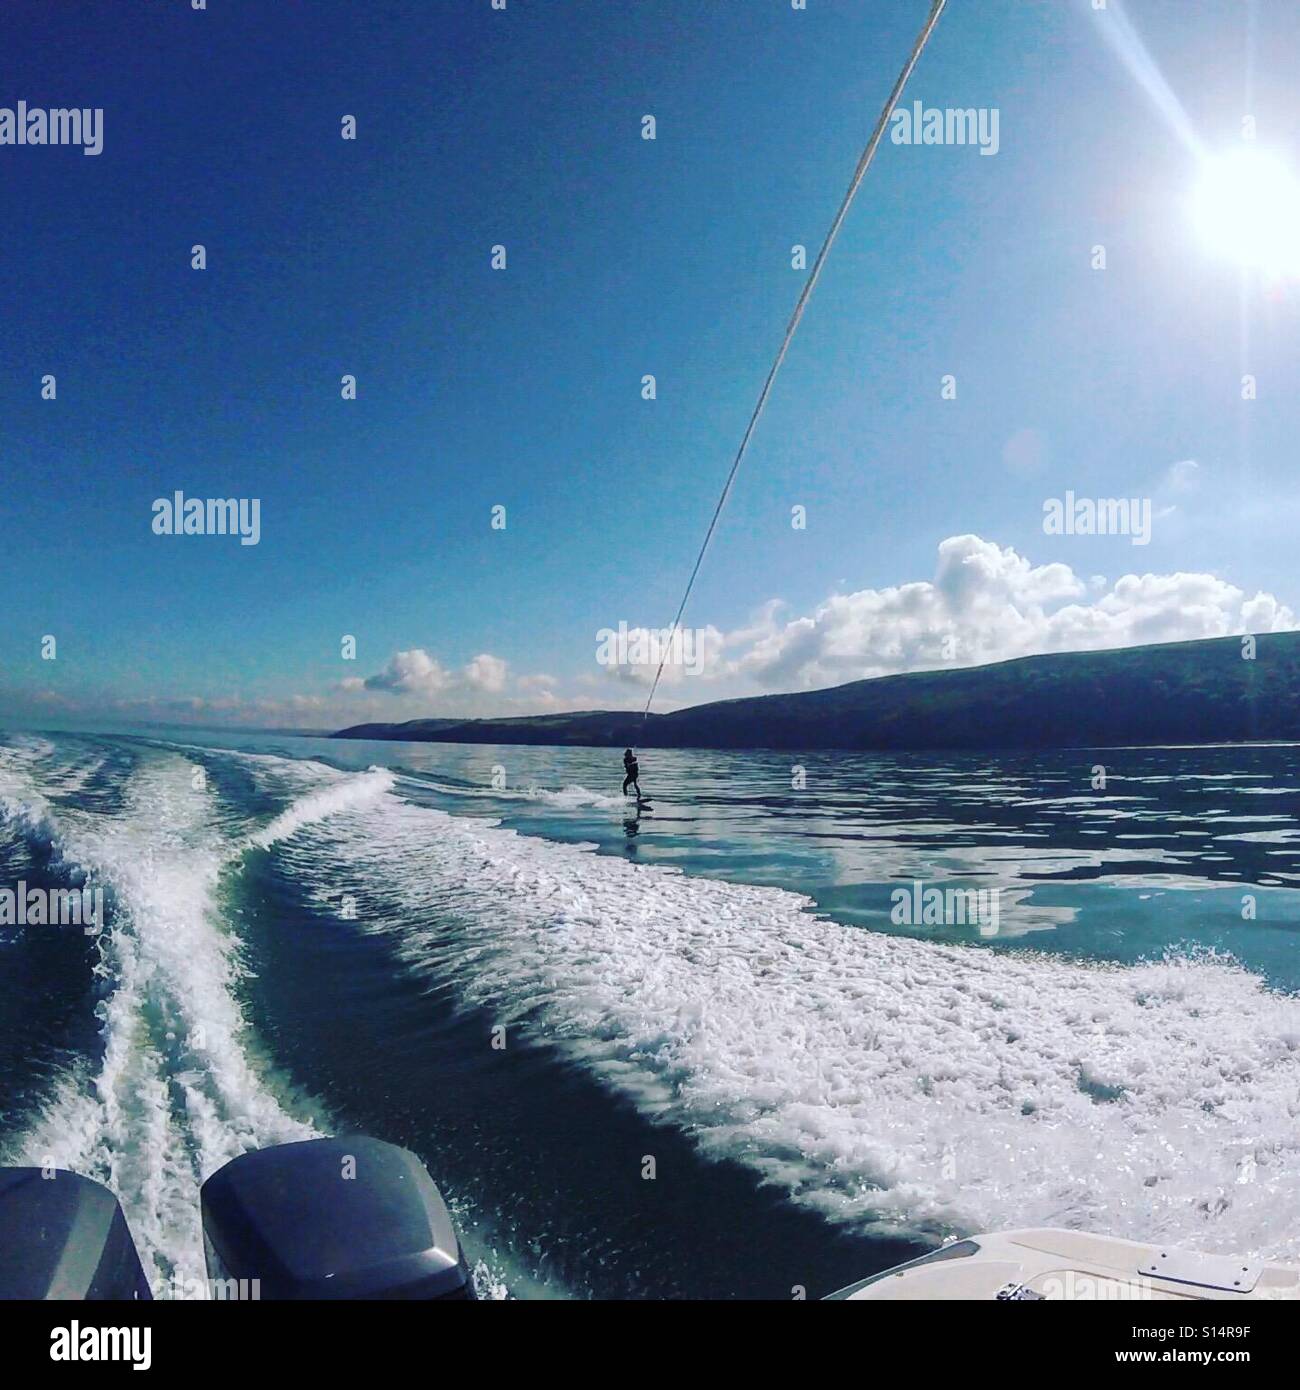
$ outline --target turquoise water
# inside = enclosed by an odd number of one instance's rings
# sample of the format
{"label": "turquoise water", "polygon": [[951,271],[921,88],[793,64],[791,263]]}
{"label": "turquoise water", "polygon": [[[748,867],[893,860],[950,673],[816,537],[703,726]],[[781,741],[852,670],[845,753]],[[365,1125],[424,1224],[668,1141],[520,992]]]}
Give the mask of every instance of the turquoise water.
{"label": "turquoise water", "polygon": [[[1284,746],[916,757],[645,750],[641,783],[654,808],[638,815],[620,795],[620,750],[471,747],[189,733],[11,735],[0,749],[0,882],[103,885],[110,921],[99,939],[67,929],[0,926],[0,1141],[12,1157],[47,1157],[113,1183],[157,1277],[197,1275],[197,1182],[244,1148],[316,1132],[362,1129],[417,1149],[452,1202],[484,1293],[528,1297],[813,1297],[952,1235],[995,1226],[1056,1223],[1284,1259],[1300,1253],[1296,1126],[1300,1097],[1300,987],[1295,950],[1300,749]],[[901,921],[920,894],[980,890],[983,913]]]}

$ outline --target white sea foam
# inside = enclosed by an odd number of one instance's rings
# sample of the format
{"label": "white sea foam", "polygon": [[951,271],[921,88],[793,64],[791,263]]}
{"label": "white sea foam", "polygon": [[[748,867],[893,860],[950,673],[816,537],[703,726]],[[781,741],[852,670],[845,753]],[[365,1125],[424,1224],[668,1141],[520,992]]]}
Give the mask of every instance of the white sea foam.
{"label": "white sea foam", "polygon": [[341,881],[359,887],[364,929],[390,934],[412,970],[453,983],[463,998],[554,1043],[657,1118],[690,1130],[707,1153],[740,1161],[828,1216],[870,1228],[931,1232],[1048,1223],[1252,1255],[1300,1256],[1300,1000],[1275,994],[1232,961],[1212,955],[1124,967],[925,943],[837,925],[809,912],[807,899],[782,890],[715,882],[519,835],[490,822],[456,818],[387,796],[306,828],[280,850],[316,888],[324,911]]}
{"label": "white sea foam", "polygon": [[90,749],[43,771],[42,786],[47,793],[61,797],[72,797],[82,790],[90,780],[104,768],[107,762],[106,753]]}
{"label": "white sea foam", "polygon": [[[340,811],[368,806],[392,786],[392,774],[382,767],[351,775],[314,762],[227,750],[162,747],[163,759],[150,755],[131,777],[123,811],[111,817],[51,804],[46,795],[69,785],[47,741],[24,740],[0,749],[0,812],[55,848],[72,870],[109,885],[117,904],[111,929],[100,938],[98,972],[108,991],[99,1006],[104,1056],[97,1069],[85,1062],[63,1077],[46,1100],[41,1120],[8,1147],[7,1162],[50,1164],[97,1177],[118,1193],[154,1286],[201,1277],[204,1272],[197,1188],[206,1176],[242,1151],[317,1134],[301,1100],[292,1107],[273,1094],[247,1057],[249,1034],[235,997],[239,946],[216,908],[219,873],[251,846],[269,847]],[[259,786],[293,798],[283,812],[254,833],[223,832],[211,792],[195,786],[189,759],[166,754],[225,752],[255,767]],[[508,1297],[501,1258],[490,1246],[475,1260],[474,1279],[480,1298]],[[510,1280],[527,1284],[526,1271],[511,1270]],[[468,1223],[468,1210],[453,1199],[453,1206]]]}
{"label": "white sea foam", "polygon": [[443,796],[504,801],[526,801],[550,805],[563,810],[575,810],[589,807],[604,810],[625,810],[632,804],[631,799],[620,794],[611,794],[594,791],[580,784],[571,784],[557,790],[534,785],[526,788],[500,788],[453,785],[423,777],[418,778],[401,776],[400,781],[431,790]]}
{"label": "white sea foam", "polygon": [[128,784],[126,809],[112,817],[52,809],[31,778],[31,759],[20,753],[0,759],[0,799],[8,812],[43,830],[67,860],[110,888],[117,903],[111,928],[98,938],[99,973],[110,990],[98,1005],[104,1054],[98,1073],[67,1076],[10,1161],[53,1164],[105,1180],[120,1196],[151,1280],[203,1276],[197,1192],[199,1182],[223,1163],[249,1148],[311,1136],[312,1126],[288,1114],[249,1063],[243,1045],[246,1026],[233,992],[238,945],[218,917],[215,902],[218,875],[231,850],[210,825],[208,793],[196,791],[182,761],[146,761]]}
{"label": "white sea foam", "polygon": [[29,766],[49,758],[55,753],[56,749],[54,744],[42,736],[29,734],[20,734],[13,737],[11,748],[14,755],[20,760]]}
{"label": "white sea foam", "polygon": [[579,784],[573,784],[558,790],[553,790],[537,787],[528,789],[524,794],[527,799],[534,800],[563,809],[578,809],[584,807],[606,810],[626,810],[632,803],[631,799],[620,794],[608,794],[593,791]]}
{"label": "white sea foam", "polygon": [[[375,767],[360,775],[333,774],[337,779],[303,796],[250,837],[250,843],[267,849],[280,840],[291,836],[303,827],[344,810],[361,806],[374,801],[392,788],[395,779],[388,769]],[[317,774],[334,771],[314,763]]]}

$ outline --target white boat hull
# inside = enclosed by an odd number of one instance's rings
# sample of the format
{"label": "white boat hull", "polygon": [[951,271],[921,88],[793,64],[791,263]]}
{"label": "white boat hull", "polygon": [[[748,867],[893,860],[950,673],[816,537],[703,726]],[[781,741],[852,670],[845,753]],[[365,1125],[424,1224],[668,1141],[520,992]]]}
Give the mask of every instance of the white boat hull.
{"label": "white boat hull", "polygon": [[1227,1256],[1206,1256],[1162,1246],[1061,1229],[1043,1228],[981,1234],[946,1246],[920,1259],[881,1273],[830,1296],[836,1300],[1004,1300],[1045,1299],[1091,1301],[1300,1299],[1300,1269]]}

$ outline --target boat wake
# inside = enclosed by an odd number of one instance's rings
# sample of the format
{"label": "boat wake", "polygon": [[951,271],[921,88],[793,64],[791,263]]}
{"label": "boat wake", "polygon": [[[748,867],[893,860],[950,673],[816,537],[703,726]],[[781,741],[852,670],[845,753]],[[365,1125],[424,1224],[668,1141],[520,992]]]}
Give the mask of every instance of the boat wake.
{"label": "boat wake", "polygon": [[808,900],[783,890],[717,882],[521,835],[491,822],[455,817],[387,795],[305,828],[280,851],[330,913],[333,881],[357,883],[366,903],[361,929],[388,935],[411,971],[453,985],[460,997],[547,1041],[630,1097],[650,1116],[692,1132],[707,1154],[740,1162],[830,1218],[881,1231],[932,1234],[1030,1224],[1057,1224],[1277,1258],[1300,1255],[1300,1000],[1270,992],[1259,978],[1212,953],[1123,967],[935,944],[844,927],[813,914]]}
{"label": "boat wake", "polygon": [[456,785],[426,777],[413,777],[405,775],[398,778],[399,783],[405,783],[436,792],[439,796],[497,801],[522,801],[548,805],[561,810],[577,810],[587,808],[622,811],[629,807],[629,798],[622,795],[597,792],[579,784],[571,784],[559,789],[550,789],[534,785],[526,788],[495,788],[488,786]]}
{"label": "boat wake", "polygon": [[121,1198],[152,1284],[202,1279],[203,1260],[197,1196],[199,1183],[224,1162],[249,1149],[317,1134],[309,1120],[294,1117],[249,1063],[244,1046],[246,1025],[232,989],[239,970],[238,943],[216,908],[218,877],[231,852],[209,822],[209,794],[194,787],[190,768],[179,758],[143,763],[129,780],[120,816],[92,815],[50,805],[39,784],[41,746],[0,748],[0,800],[7,815],[53,846],[63,862],[112,895],[113,912],[94,945],[103,993],[95,1009],[101,1024],[102,1057],[79,1064],[61,1079],[37,1123],[11,1148],[6,1161],[70,1169],[106,1182]]}
{"label": "boat wake", "polygon": [[256,1066],[238,1000],[239,942],[220,912],[220,875],[249,850],[266,851],[323,916],[338,916],[341,884],[364,906],[339,928],[382,935],[406,970],[579,1064],[654,1120],[689,1133],[707,1156],[733,1161],[834,1222],[914,1237],[1045,1223],[1280,1260],[1300,1257],[1300,999],[1276,993],[1228,958],[1207,953],[1130,966],[1090,965],[1044,954],[941,945],[844,926],[813,913],[809,900],[781,889],[720,882],[520,834],[489,820],[454,816],[404,798],[405,781],[380,768],[349,774],[308,761],[230,752],[281,808],[257,824],[231,810],[178,753],[142,755],[124,781],[120,811],[84,813],[44,798],[39,746],[0,747],[0,800],[9,819],[113,893],[110,929],[98,940],[103,1057],[67,1077],[21,1154],[102,1177],[118,1190],[155,1276],[202,1270],[194,1191],[202,1178],[241,1150],[315,1133],[307,1107]]}

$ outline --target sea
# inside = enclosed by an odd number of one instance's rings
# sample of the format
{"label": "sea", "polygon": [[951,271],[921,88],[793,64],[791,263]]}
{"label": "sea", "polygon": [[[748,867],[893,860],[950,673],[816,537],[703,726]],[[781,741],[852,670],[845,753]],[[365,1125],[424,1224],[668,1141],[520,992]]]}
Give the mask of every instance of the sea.
{"label": "sea", "polygon": [[877,754],[639,750],[646,808],[621,796],[621,750],[396,743],[152,728],[110,733],[14,731],[0,736],[0,888],[103,890],[104,918],[96,928],[0,920],[0,1161],[67,1168],[107,1182],[119,1195],[152,1283],[173,1288],[203,1278],[198,1185],[240,1152],[318,1134],[368,1133],[415,1150],[447,1198],[482,1298],[812,1299],[959,1235],[1035,1225],[1065,1226],[1213,1252],[1300,1261],[1300,747],[1284,745],[1090,749],[1031,753]]}

